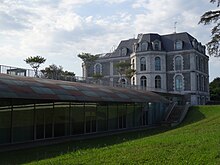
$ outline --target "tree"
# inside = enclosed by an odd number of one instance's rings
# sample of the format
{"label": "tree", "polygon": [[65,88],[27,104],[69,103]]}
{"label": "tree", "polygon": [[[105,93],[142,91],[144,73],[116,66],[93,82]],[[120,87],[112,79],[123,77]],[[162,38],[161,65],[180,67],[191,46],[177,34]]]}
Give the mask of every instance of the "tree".
{"label": "tree", "polygon": [[45,62],[47,60],[43,57],[39,56],[33,56],[35,57],[29,56],[31,57],[26,58],[24,61],[28,64],[33,68],[35,73],[35,77],[38,77],[38,70],[41,64]]}
{"label": "tree", "polygon": [[93,74],[93,78],[95,79],[96,83],[100,83],[100,81],[103,77],[103,75],[98,73],[94,73],[96,74]]}
{"label": "tree", "polygon": [[121,77],[121,79],[123,75],[130,80],[133,75],[134,75],[135,71],[135,70],[131,68],[131,66],[130,62],[124,61],[120,61],[122,62],[117,63],[114,65],[117,71]]}
{"label": "tree", "polygon": [[[211,41],[210,40],[207,44],[207,49],[210,56],[220,57],[220,20],[219,22],[220,15],[220,10],[217,10],[213,11],[208,11],[204,13],[201,17],[199,23],[205,24],[203,25],[215,24],[211,31],[212,36]],[[217,3],[217,7],[219,7],[220,3],[220,0],[210,0],[211,3]]]}
{"label": "tree", "polygon": [[99,55],[93,55],[89,53],[82,53],[77,55],[79,56],[77,57],[81,58],[85,66],[86,72],[85,78],[86,77],[88,77],[88,71],[91,66],[93,62],[99,58]]}
{"label": "tree", "polygon": [[210,91],[210,99],[216,101],[220,101],[220,77],[215,78],[209,85]]}
{"label": "tree", "polygon": [[40,71],[44,74],[45,77],[49,79],[62,80],[68,80],[73,81],[73,79],[72,79],[73,77],[75,81],[75,74],[74,72],[64,71],[63,72],[63,67],[61,66],[57,66],[54,64],[50,65],[48,66],[50,67],[47,67],[43,70]]}

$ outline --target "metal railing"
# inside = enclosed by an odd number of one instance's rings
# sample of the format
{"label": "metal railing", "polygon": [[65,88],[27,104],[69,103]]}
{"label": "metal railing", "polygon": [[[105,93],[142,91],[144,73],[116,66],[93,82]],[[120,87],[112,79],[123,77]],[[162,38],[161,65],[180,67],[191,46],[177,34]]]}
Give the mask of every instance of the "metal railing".
{"label": "metal railing", "polygon": [[[12,75],[22,76],[31,77],[36,77],[35,75],[35,71],[31,69],[28,69],[15,67],[3,65],[0,65],[0,73]],[[51,79],[67,81],[78,82],[86,82],[86,79],[82,77],[78,76],[68,76],[62,75],[54,77],[45,77],[45,75],[40,71],[38,71],[38,78]]]}

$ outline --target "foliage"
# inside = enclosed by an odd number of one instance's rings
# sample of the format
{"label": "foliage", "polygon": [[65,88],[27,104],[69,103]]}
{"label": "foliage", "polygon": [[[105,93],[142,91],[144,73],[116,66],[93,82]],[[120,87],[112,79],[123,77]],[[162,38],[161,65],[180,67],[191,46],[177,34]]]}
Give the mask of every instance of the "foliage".
{"label": "foliage", "polygon": [[176,128],[172,129],[163,127],[155,129],[147,129],[139,131],[135,131],[102,137],[85,140],[80,140],[68,142],[62,144],[58,144],[30,149],[20,150],[8,152],[2,152],[0,155],[0,164],[22,164],[26,163],[35,164],[175,164],[220,164],[220,145],[219,141],[220,137],[220,106],[197,106],[191,108],[186,118],[182,124]]}
{"label": "foliage", "polygon": [[48,78],[51,79],[62,80],[69,76],[74,77],[75,75],[75,73],[74,72],[64,71],[63,72],[63,67],[61,66],[57,66],[54,64],[50,65],[49,64],[49,67],[47,67],[43,70],[41,70],[41,71],[47,79]]}
{"label": "foliage", "polygon": [[95,73],[97,74],[93,74],[93,78],[98,80],[104,77],[103,76],[102,74]]}
{"label": "foliage", "polygon": [[121,62],[114,64],[114,68],[115,67],[117,72],[118,72],[121,77],[124,75],[124,76],[130,80],[133,75],[135,74],[135,70],[131,68],[131,66],[130,62],[126,61],[121,61]]}
{"label": "foliage", "polygon": [[77,57],[81,58],[81,59],[83,62],[85,66],[86,72],[87,75],[84,76],[88,77],[88,73],[89,69],[93,62],[99,58],[99,55],[93,55],[89,53],[82,53],[77,55],[79,56]]}
{"label": "foliage", "polygon": [[[210,56],[220,57],[220,24],[219,20],[220,16],[220,10],[216,10],[214,11],[208,11],[206,12],[202,15],[200,20],[199,23],[203,23],[204,25],[208,25],[212,23],[215,24],[211,31],[212,37],[211,42],[210,40],[207,44],[207,49]],[[219,7],[220,3],[220,0],[210,0],[211,3],[217,3],[217,7]]]}
{"label": "foliage", "polygon": [[216,101],[220,101],[220,77],[215,78],[209,85],[210,91],[210,99]]}
{"label": "foliage", "polygon": [[117,63],[114,65],[117,71],[120,75],[126,75],[126,77],[130,78],[134,75],[135,71],[134,69],[131,69],[131,65],[130,62],[124,61],[120,61],[122,62]]}
{"label": "foliage", "polygon": [[38,77],[38,70],[41,64],[42,64],[47,60],[43,57],[39,56],[33,56],[35,57],[31,56],[27,58],[24,60],[27,64],[28,64],[33,68],[35,72],[35,76]]}

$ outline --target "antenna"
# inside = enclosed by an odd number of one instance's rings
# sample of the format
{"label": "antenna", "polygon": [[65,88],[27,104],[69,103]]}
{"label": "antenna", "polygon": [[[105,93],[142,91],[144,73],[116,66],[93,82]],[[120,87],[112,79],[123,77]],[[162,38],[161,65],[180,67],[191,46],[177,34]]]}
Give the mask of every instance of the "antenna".
{"label": "antenna", "polygon": [[176,33],[176,24],[179,22],[175,21],[174,24],[174,33]]}

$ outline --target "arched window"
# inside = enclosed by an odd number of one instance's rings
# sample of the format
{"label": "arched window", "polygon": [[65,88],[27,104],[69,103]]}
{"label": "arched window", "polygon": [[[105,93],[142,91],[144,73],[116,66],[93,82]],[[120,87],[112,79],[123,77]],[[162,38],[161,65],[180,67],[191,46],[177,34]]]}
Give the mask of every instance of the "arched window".
{"label": "arched window", "polygon": [[140,60],[140,71],[146,71],[146,61],[145,57],[142,57]]}
{"label": "arched window", "polygon": [[175,78],[175,90],[178,91],[182,91],[183,89],[183,79],[181,75],[177,75]]}
{"label": "arched window", "polygon": [[154,50],[160,50],[160,42],[158,41],[154,41],[153,44]]}
{"label": "arched window", "polygon": [[140,79],[141,85],[141,87],[147,87],[147,80],[146,76],[142,76]]}
{"label": "arched window", "polygon": [[100,63],[96,63],[98,64],[95,64],[94,69],[94,73],[97,74],[102,74],[102,65]]}
{"label": "arched window", "polygon": [[155,88],[161,88],[161,78],[158,74],[155,78]]}
{"label": "arched window", "polygon": [[155,60],[155,71],[160,71],[161,69],[161,62],[160,57],[156,57]]}
{"label": "arched window", "polygon": [[176,56],[178,57],[175,57],[175,70],[182,70],[182,58],[180,56]]}
{"label": "arched window", "polygon": [[148,43],[147,42],[143,42],[141,46],[142,51],[146,51],[148,47]]}
{"label": "arched window", "polygon": [[176,41],[174,47],[175,45],[175,50],[179,50],[183,49],[183,42],[181,40],[177,40],[179,41]]}

